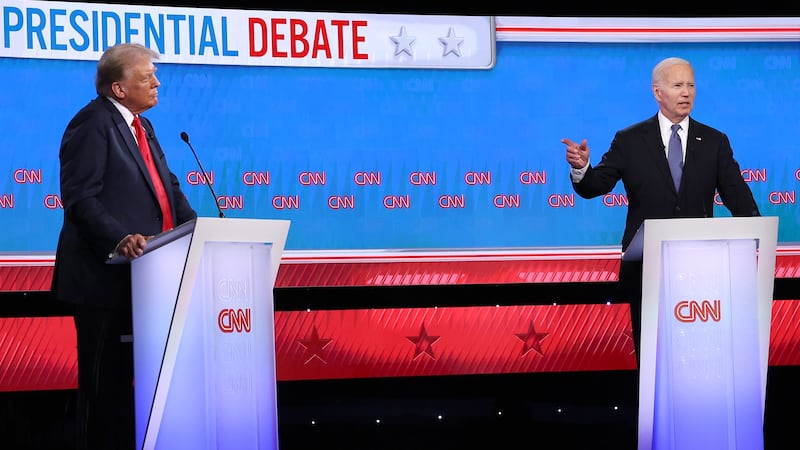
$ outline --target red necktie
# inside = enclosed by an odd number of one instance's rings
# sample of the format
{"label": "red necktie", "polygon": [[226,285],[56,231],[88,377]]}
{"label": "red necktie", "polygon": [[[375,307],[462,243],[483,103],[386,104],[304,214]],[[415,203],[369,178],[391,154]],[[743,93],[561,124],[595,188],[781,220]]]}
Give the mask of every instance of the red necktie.
{"label": "red necktie", "polygon": [[155,189],[159,205],[162,213],[163,219],[162,231],[166,231],[174,227],[171,210],[165,189],[153,159],[149,146],[146,133],[141,123],[138,115],[135,115],[132,124],[135,130],[138,144],[140,150],[147,167],[150,177]]}

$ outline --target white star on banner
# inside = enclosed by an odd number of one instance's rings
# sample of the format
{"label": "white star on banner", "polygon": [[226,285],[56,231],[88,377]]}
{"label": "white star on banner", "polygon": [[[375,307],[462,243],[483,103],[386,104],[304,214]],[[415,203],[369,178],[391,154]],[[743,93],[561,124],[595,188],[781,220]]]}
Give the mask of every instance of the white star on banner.
{"label": "white star on banner", "polygon": [[464,42],[464,38],[455,36],[455,32],[452,26],[451,28],[450,26],[447,37],[440,37],[439,40],[445,47],[443,54],[443,57],[445,57],[450,53],[454,53],[457,57],[461,57],[460,46]]}
{"label": "white star on banner", "polygon": [[413,49],[411,48],[415,41],[417,37],[408,36],[406,30],[404,26],[402,26],[398,36],[390,36],[390,38],[395,44],[395,51],[394,55],[396,56],[401,53],[405,53],[409,56],[413,56]]}

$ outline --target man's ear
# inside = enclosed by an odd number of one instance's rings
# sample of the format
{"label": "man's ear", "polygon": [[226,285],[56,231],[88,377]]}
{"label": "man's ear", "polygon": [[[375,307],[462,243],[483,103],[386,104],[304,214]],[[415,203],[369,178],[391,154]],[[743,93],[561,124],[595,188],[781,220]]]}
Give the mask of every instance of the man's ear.
{"label": "man's ear", "polygon": [[111,84],[111,90],[115,98],[120,99],[125,97],[124,89],[120,83],[119,82],[115,82]]}

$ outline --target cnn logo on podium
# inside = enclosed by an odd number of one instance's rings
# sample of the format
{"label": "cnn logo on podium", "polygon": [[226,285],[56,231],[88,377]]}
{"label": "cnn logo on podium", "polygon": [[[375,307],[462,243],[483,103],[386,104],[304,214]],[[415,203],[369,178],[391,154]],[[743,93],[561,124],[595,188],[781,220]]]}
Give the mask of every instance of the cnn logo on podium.
{"label": "cnn logo on podium", "polygon": [[679,321],[685,323],[691,323],[699,321],[706,322],[710,319],[715,322],[719,322],[721,318],[721,304],[720,300],[712,300],[714,301],[704,300],[700,301],[694,300],[684,300],[677,303],[674,309],[674,317]]}

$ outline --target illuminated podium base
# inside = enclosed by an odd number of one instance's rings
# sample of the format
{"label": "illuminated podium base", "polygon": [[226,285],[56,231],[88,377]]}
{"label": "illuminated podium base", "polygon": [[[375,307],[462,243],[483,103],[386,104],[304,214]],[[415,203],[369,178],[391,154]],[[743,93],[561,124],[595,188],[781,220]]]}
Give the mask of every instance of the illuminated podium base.
{"label": "illuminated podium base", "polygon": [[643,249],[642,326],[639,393],[639,450],[685,450],[764,449],[763,428],[773,283],[778,222],[776,217],[672,219],[645,220],[643,240],[631,245],[623,259],[634,259],[638,248]]}
{"label": "illuminated podium base", "polygon": [[132,261],[136,434],[137,449],[187,449],[274,450],[278,448],[274,328],[273,288],[289,228],[289,221],[273,220],[199,218],[151,240],[143,256]]}

